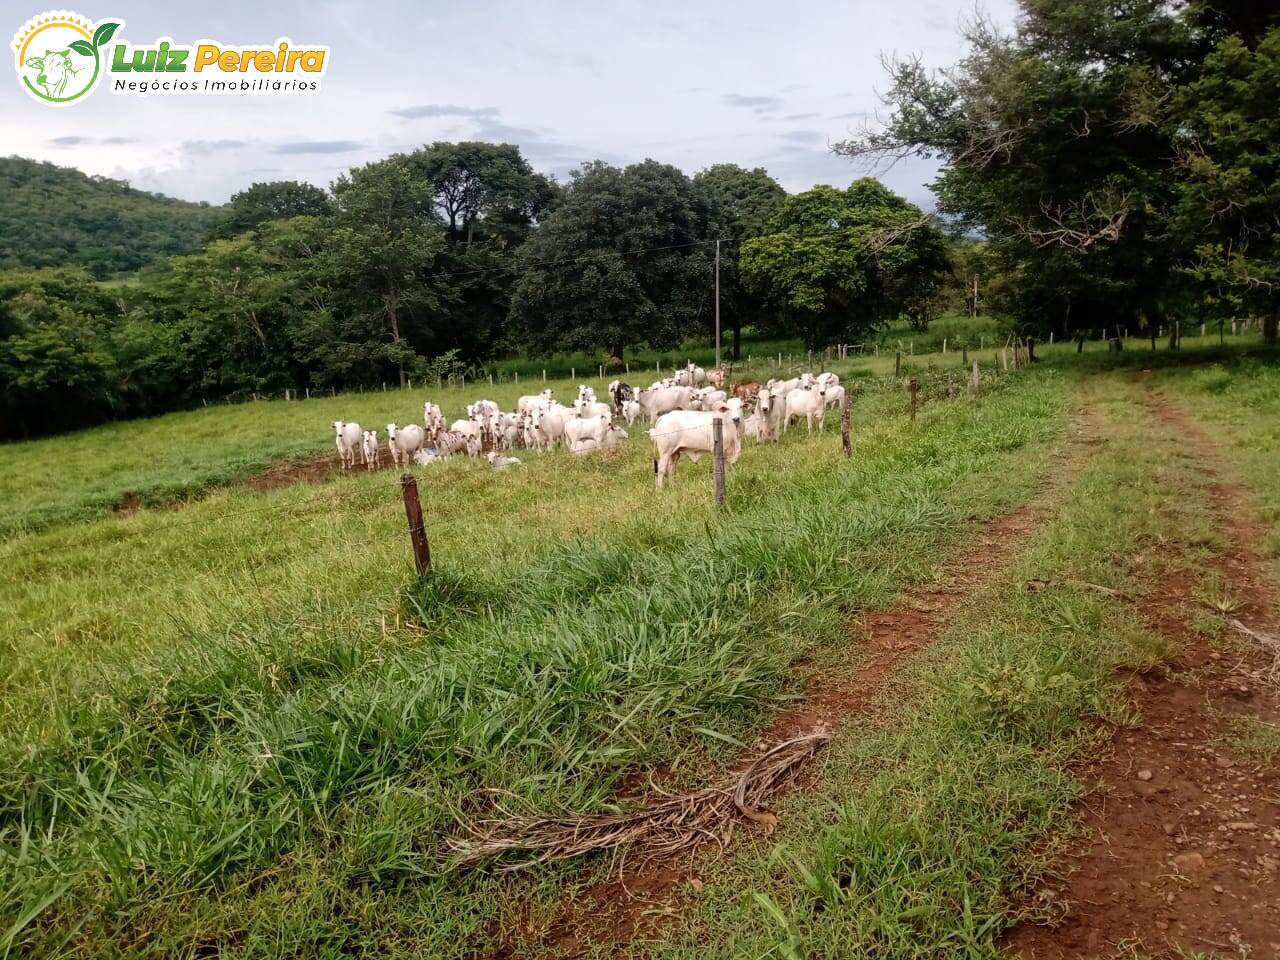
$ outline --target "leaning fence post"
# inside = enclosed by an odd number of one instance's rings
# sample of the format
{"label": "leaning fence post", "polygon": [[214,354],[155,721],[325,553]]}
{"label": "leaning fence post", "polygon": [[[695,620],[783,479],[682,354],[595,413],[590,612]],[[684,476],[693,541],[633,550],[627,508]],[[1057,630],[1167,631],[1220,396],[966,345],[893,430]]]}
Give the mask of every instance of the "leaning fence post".
{"label": "leaning fence post", "polygon": [[841,398],[840,421],[843,454],[847,458],[851,457],[850,418],[848,400],[848,393],[847,390]]}
{"label": "leaning fence post", "polygon": [[423,521],[422,511],[415,479],[411,474],[404,474],[401,478],[402,492],[416,569],[420,575],[431,570],[431,564],[429,544]]}
{"label": "leaning fence post", "polygon": [[908,387],[911,399],[910,413],[912,422],[916,421],[916,417],[918,402],[918,394],[919,386],[917,378],[912,377],[909,382]]}
{"label": "leaning fence post", "polygon": [[714,501],[716,508],[723,508],[725,501],[725,461],[723,439],[723,419],[719,417],[713,417],[712,422],[713,456]]}

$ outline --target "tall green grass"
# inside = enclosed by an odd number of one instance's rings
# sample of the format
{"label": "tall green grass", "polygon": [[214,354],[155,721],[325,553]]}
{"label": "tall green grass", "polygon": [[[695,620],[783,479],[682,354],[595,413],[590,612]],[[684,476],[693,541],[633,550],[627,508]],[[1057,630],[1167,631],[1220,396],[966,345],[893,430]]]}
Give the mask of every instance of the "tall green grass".
{"label": "tall green grass", "polygon": [[[544,808],[596,809],[608,803],[628,770],[661,762],[713,761],[764,719],[762,712],[789,694],[787,667],[798,658],[845,643],[842,616],[931,574],[945,549],[965,538],[975,522],[1025,497],[1063,423],[1065,390],[1056,376],[994,383],[983,396],[928,404],[912,428],[899,391],[869,391],[855,406],[855,458],[843,461],[834,432],[748,449],[730,475],[729,511],[709,511],[709,465],[682,466],[675,489],[655,492],[647,444],[634,441],[613,458],[530,457],[520,469],[493,475],[483,463],[454,461],[420,472],[438,571],[424,582],[411,576],[401,510],[391,475],[355,476],[263,494],[228,489],[179,511],[158,510],[46,530],[0,546],[0,599],[10,611],[0,728],[0,943],[26,955],[172,956],[220,951],[239,956],[462,955],[484,946],[504,885],[488,873],[440,873],[436,859],[441,836],[487,808],[486,790],[501,790]],[[551,868],[532,881],[547,897],[567,868]]]}

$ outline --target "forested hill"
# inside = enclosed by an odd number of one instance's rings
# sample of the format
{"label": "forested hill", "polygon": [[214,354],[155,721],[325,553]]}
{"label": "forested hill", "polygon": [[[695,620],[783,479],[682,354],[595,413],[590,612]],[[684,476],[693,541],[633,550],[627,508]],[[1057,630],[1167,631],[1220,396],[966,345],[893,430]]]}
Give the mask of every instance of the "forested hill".
{"label": "forested hill", "polygon": [[98,277],[132,270],[169,255],[198,251],[219,209],[134,189],[122,181],[87,175],[77,170],[17,157],[0,158],[0,269],[79,264]]}

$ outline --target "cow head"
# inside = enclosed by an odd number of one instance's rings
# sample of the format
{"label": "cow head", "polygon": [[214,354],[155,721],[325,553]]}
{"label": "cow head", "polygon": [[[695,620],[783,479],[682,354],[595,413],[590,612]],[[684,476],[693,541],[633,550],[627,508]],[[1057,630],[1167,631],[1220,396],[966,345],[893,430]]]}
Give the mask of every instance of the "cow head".
{"label": "cow head", "polygon": [[47,51],[43,57],[28,58],[23,66],[33,67],[39,71],[34,83],[44,88],[48,96],[61,97],[65,91],[68,81],[79,71],[71,65],[69,49],[61,51]]}

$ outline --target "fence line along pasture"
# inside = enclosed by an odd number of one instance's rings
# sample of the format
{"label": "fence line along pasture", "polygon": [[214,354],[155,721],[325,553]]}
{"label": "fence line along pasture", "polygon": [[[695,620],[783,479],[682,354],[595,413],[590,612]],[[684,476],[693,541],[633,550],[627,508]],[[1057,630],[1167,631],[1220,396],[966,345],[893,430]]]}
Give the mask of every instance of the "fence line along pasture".
{"label": "fence line along pasture", "polygon": [[[166,524],[166,528],[206,525],[244,517],[272,513],[298,520],[332,511],[335,500],[357,500],[355,493],[332,490],[324,500],[311,504],[269,504],[212,515],[173,520]],[[416,476],[405,472],[394,482],[405,508],[412,552],[418,574],[432,570],[429,539],[418,493]],[[712,418],[713,504],[717,510],[723,509],[726,502],[727,465],[723,432],[723,418]],[[847,391],[840,402],[839,417],[842,454],[846,458],[851,458],[849,395]],[[909,416],[914,423],[919,400],[920,383],[915,376],[906,384],[911,398]],[[655,433],[650,431],[645,434],[653,439],[705,429],[705,423]],[[5,553],[8,558],[22,559],[38,555],[39,549]],[[949,390],[945,395],[951,399],[957,394]],[[972,389],[976,393],[976,385],[971,382]]]}

